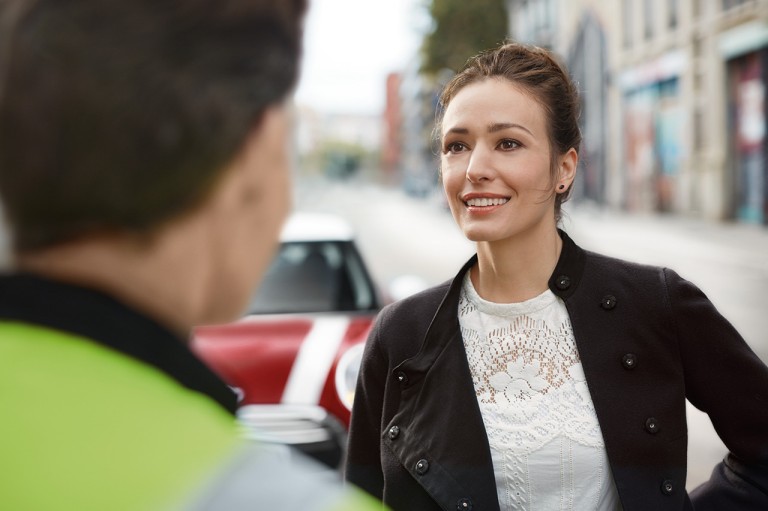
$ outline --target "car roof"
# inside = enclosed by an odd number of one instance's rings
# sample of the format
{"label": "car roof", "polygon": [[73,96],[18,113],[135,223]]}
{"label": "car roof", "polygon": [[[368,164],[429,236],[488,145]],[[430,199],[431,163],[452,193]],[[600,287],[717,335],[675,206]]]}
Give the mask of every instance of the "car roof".
{"label": "car roof", "polygon": [[334,240],[337,241],[351,241],[355,235],[350,224],[344,219],[337,215],[325,213],[303,212],[295,212],[288,219],[283,228],[281,235],[281,242],[316,241]]}

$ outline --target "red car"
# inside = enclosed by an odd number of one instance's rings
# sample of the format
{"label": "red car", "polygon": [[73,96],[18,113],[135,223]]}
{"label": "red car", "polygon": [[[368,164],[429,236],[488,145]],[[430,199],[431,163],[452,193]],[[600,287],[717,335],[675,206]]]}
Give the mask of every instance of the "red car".
{"label": "red car", "polygon": [[192,344],[193,350],[242,396],[238,416],[248,436],[263,442],[273,442],[293,445],[332,466],[337,466],[341,461],[363,346],[382,301],[355,244],[351,228],[337,216],[299,213],[291,217],[283,231],[279,252],[252,301],[247,315],[235,323],[195,328]]}

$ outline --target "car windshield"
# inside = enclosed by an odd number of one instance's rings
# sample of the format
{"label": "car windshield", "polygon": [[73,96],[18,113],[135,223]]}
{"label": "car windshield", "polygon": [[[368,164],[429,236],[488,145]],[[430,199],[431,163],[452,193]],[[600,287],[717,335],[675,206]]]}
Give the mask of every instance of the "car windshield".
{"label": "car windshield", "polygon": [[249,314],[306,313],[344,311],[368,311],[377,309],[377,299],[369,276],[353,243],[346,241],[323,241],[319,242],[283,242],[249,308]]}

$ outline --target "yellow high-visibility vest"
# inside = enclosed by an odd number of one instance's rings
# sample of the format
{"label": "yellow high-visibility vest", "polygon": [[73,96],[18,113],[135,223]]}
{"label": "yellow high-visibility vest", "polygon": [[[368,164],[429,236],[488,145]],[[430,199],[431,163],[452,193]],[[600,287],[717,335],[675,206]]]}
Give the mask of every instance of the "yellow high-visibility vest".
{"label": "yellow high-visibility vest", "polygon": [[[17,511],[55,510],[64,511],[145,511],[175,509],[225,509],[215,504],[217,496],[224,503],[235,478],[225,476],[239,467],[259,467],[258,453],[243,464],[244,452],[233,417],[216,402],[204,394],[187,389],[161,370],[88,339],[38,326],[12,321],[0,321],[0,510]],[[254,499],[253,509],[259,507],[259,497],[275,502],[295,500],[303,491],[307,492],[300,509],[347,510],[381,509],[368,498],[307,473],[302,483],[290,479],[301,474],[274,464],[265,455],[259,481],[241,480],[241,496]]]}

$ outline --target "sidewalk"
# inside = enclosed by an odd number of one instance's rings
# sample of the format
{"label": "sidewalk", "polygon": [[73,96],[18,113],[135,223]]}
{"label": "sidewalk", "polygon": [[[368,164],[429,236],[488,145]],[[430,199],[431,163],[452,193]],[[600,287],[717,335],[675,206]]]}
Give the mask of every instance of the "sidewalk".
{"label": "sidewalk", "polygon": [[651,264],[667,265],[671,262],[679,263],[683,259],[693,258],[711,264],[721,264],[725,261],[734,267],[757,272],[768,279],[768,226],[733,222],[722,222],[691,218],[670,214],[630,214],[626,212],[597,208],[590,205],[565,203],[563,224],[566,231],[577,237],[585,247],[619,257],[630,258]]}

